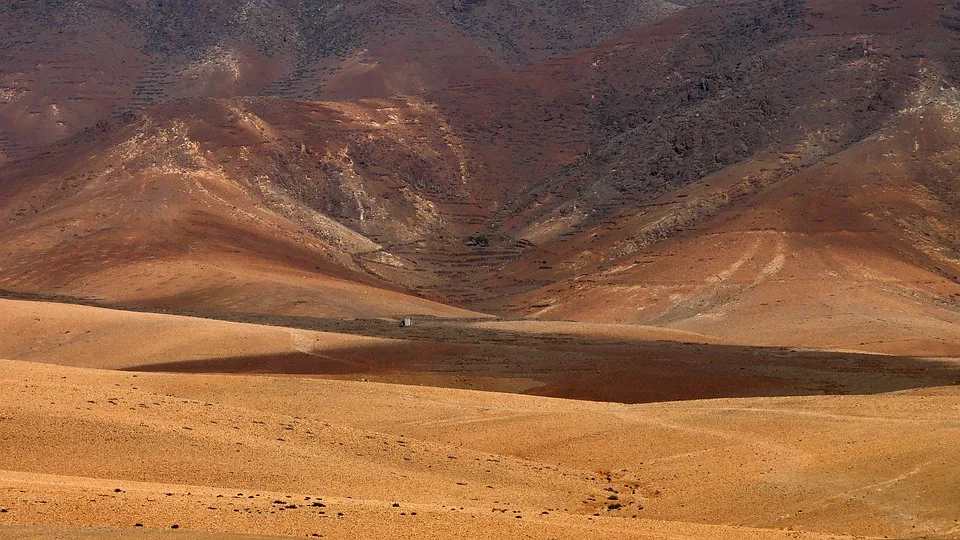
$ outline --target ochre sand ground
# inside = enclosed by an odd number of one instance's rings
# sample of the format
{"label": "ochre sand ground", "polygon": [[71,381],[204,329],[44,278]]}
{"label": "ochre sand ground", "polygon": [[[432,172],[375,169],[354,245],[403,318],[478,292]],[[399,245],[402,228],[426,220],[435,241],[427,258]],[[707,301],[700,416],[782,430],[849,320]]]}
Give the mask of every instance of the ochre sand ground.
{"label": "ochre sand ground", "polygon": [[[693,333],[646,327],[538,322],[421,321],[405,332],[386,322],[303,320],[301,326],[338,330],[333,332],[39,302],[0,299],[0,435],[0,521],[0,538],[249,538],[221,534],[342,538],[826,538],[841,537],[956,538],[960,533],[960,469],[960,374],[956,358],[909,358],[863,354],[740,347]],[[632,405],[455,389],[383,384],[390,380],[414,384],[470,386],[576,397],[605,396],[605,384],[639,400],[692,398],[698,394],[745,397]],[[219,367],[235,373],[198,373]],[[185,373],[156,373],[172,366]],[[851,395],[815,395],[834,390]]]}
{"label": "ochre sand ground", "polygon": [[[2,360],[0,367],[0,507],[0,526],[43,526],[168,529],[175,524],[188,531],[364,538],[536,537],[546,538],[820,538],[812,534],[950,538],[960,533],[957,460],[960,456],[960,389],[943,387],[872,396],[820,396],[692,401],[667,404],[623,405],[471,391],[281,377],[125,373]],[[0,536],[19,538],[44,537],[43,529],[0,528]],[[76,530],[66,530],[63,537],[84,537]],[[141,533],[131,538],[154,538],[156,533]]]}
{"label": "ochre sand ground", "polygon": [[339,334],[314,332],[252,324],[244,324],[170,315],[112,310],[47,302],[34,302],[0,299],[0,325],[6,330],[0,341],[2,357],[101,369],[120,369],[138,365],[143,366],[175,360],[185,361],[240,357],[278,355],[307,351],[319,354],[326,350],[381,345],[389,340]]}

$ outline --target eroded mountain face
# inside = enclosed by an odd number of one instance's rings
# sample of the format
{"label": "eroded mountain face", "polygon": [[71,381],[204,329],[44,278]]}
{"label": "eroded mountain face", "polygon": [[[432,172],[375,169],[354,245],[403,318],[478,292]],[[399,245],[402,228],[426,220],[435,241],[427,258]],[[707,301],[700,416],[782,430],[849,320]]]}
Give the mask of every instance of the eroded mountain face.
{"label": "eroded mountain face", "polygon": [[[387,290],[467,308],[536,316],[668,325],[721,332],[767,317],[787,299],[814,332],[831,317],[862,317],[862,310],[797,292],[825,276],[858,291],[851,303],[902,305],[919,301],[934,326],[956,322],[960,289],[956,164],[957,6],[950,2],[844,2],[780,0],[730,3],[473,1],[359,2],[103,2],[19,3],[0,8],[0,158],[5,161],[0,177],[0,289],[103,298],[107,301],[224,310],[349,314],[354,290]],[[241,285],[268,292],[270,300],[240,293]],[[377,307],[367,302],[361,313],[375,316]]]}
{"label": "eroded mountain face", "polygon": [[632,2],[542,2],[507,0],[462,3],[442,0],[366,1],[295,0],[182,2],[166,0],[136,1],[128,0],[46,1],[12,2],[0,7],[0,151],[6,159],[24,156],[44,145],[74,134],[121,110],[146,107],[181,97],[270,96],[305,100],[373,98],[426,92],[498,74],[594,44],[615,34],[669,15],[680,8],[663,0]]}

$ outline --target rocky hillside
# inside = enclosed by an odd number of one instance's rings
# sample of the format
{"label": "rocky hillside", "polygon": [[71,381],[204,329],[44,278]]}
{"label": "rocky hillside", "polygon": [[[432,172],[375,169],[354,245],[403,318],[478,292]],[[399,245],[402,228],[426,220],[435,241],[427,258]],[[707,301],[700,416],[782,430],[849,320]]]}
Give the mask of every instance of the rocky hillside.
{"label": "rocky hillside", "polygon": [[[221,9],[200,9],[196,3],[42,3],[5,8],[8,28],[3,76],[8,162],[1,174],[0,289],[89,297],[148,306],[344,315],[377,314],[378,301],[360,296],[385,289],[416,311],[462,314],[411,297],[487,312],[592,320],[652,323],[725,333],[745,320],[763,320],[773,312],[783,281],[769,280],[800,257],[792,276],[813,282],[828,274],[861,291],[883,290],[892,310],[917,301],[929,312],[934,335],[957,318],[960,275],[955,165],[958,7],[933,0],[897,2],[790,0],[691,3],[487,2],[231,3]],[[860,317],[865,311],[825,301],[806,312],[813,329],[828,330],[832,316]],[[722,284],[742,269],[746,288],[760,278],[771,295],[738,313],[743,291]],[[769,236],[704,245],[705,238],[755,236],[765,230]],[[811,267],[807,253],[822,256],[832,248],[839,251]],[[106,53],[117,61],[106,67],[89,61]],[[865,292],[857,302],[878,303]],[[674,262],[647,266],[663,256]]]}
{"label": "rocky hillside", "polygon": [[74,134],[121,110],[137,109],[180,97],[224,97],[258,95],[298,99],[350,99],[426,92],[487,77],[598,43],[606,37],[675,13],[680,7],[664,0],[617,2],[507,0],[478,2],[451,0],[355,0],[347,2],[324,0],[237,1],[93,0],[78,2],[44,0],[36,2],[8,2],[0,7],[0,162],[29,154],[38,147]]}

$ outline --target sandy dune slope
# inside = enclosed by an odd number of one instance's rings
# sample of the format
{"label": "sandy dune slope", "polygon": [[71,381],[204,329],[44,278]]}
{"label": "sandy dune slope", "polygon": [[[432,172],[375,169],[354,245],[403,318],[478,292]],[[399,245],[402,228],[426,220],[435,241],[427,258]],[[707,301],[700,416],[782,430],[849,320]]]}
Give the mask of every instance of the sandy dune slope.
{"label": "sandy dune slope", "polygon": [[236,317],[240,322],[43,302],[0,300],[0,326],[9,331],[0,335],[0,358],[78,367],[150,372],[216,373],[291,375],[535,394],[545,396],[628,403],[735,397],[840,394],[869,394],[960,383],[960,359],[948,357],[894,356],[841,351],[741,346],[689,332],[644,326],[528,321],[478,322],[474,320],[417,319],[413,328],[399,328],[395,320],[360,319],[348,320],[267,316]]}
{"label": "sandy dune slope", "polygon": [[845,535],[948,538],[957,534],[960,499],[956,498],[960,397],[956,388],[925,389],[892,395],[723,400],[632,406],[453,390],[283,378],[118,373],[5,361],[0,362],[0,507],[0,525],[132,527],[234,532],[302,536],[430,538],[485,536],[583,538],[818,538],[790,530]]}
{"label": "sandy dune slope", "polygon": [[384,346],[394,342],[386,339],[255,325],[159,314],[109,310],[100,308],[43,302],[0,300],[0,325],[6,333],[0,341],[3,357],[37,362],[103,369],[118,369],[169,362],[172,358],[182,361],[251,357],[275,357],[292,354],[316,355],[321,361],[326,351]]}

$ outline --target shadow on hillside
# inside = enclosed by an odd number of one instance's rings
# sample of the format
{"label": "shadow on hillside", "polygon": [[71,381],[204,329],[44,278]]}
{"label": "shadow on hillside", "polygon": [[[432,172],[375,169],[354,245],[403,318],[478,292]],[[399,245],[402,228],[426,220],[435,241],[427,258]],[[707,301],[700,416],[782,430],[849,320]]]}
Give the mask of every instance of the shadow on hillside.
{"label": "shadow on hillside", "polygon": [[785,347],[758,347],[669,341],[610,338],[564,334],[539,334],[466,326],[463,320],[416,317],[414,327],[400,328],[395,321],[383,319],[331,319],[315,317],[241,313],[215,313],[186,310],[164,310],[107,305],[96,300],[35,295],[0,291],[0,297],[69,303],[142,312],[157,312],[229,321],[385,338],[397,340],[361,348],[328,349],[309,353],[193,360],[127,367],[126,371],[289,375],[362,379],[403,384],[422,384],[506,391],[527,387],[526,393],[553,397],[627,403],[637,403],[716,398],[771,396],[868,394],[937,386],[960,385],[960,359],[936,359],[843,352],[799,350]]}
{"label": "shadow on hillside", "polygon": [[[960,361],[940,360],[839,352],[809,351],[772,347],[755,347],[640,340],[583,338],[567,335],[538,335],[460,327],[438,322],[410,334],[408,339],[371,347],[328,350],[318,352],[174,362],[130,367],[129,371],[294,375],[358,379],[405,384],[422,384],[506,391],[516,389],[518,380],[540,381],[526,393],[546,396],[611,402],[636,403],[715,398],[802,395],[869,394],[917,388],[960,384]],[[365,335],[383,335],[372,331]]]}

